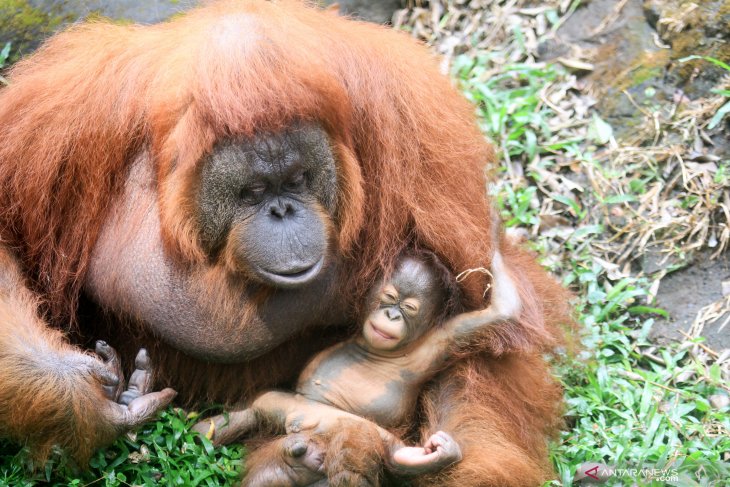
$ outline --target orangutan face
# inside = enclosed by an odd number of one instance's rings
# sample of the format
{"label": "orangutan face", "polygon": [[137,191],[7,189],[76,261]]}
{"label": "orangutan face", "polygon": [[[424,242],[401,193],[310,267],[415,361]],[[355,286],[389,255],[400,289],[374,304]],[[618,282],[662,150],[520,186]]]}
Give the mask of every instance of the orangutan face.
{"label": "orangutan face", "polygon": [[102,230],[93,255],[86,289],[104,306],[142,322],[171,346],[206,361],[233,362],[248,360],[273,348],[303,328],[327,320],[334,322],[345,314],[338,290],[333,288],[339,260],[332,242],[338,200],[336,163],[326,134],[315,125],[295,126],[281,133],[260,135],[250,140],[221,141],[202,162],[192,202],[198,241],[204,253],[203,263],[181,264],[164,244],[158,202],[149,167],[142,161],[132,167],[123,198]]}

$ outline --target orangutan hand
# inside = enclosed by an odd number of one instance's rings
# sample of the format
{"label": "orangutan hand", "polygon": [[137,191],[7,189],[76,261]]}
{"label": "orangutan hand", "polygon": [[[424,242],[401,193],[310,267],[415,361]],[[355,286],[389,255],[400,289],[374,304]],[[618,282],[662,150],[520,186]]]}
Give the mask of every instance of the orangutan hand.
{"label": "orangutan hand", "polygon": [[175,391],[169,388],[156,392],[151,392],[152,382],[152,371],[151,362],[145,348],[140,349],[135,360],[135,369],[132,374],[125,390],[125,382],[120,360],[116,351],[105,342],[100,340],[96,344],[96,353],[101,357],[102,363],[92,358],[96,363],[93,372],[102,385],[102,389],[108,400],[103,407],[104,415],[115,429],[121,432],[134,428],[152,419],[171,402],[176,395]]}

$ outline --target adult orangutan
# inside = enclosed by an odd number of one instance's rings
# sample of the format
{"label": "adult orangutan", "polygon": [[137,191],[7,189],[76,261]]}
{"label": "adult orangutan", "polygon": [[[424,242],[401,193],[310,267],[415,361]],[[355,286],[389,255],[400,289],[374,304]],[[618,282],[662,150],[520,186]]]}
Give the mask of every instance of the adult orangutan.
{"label": "adult orangutan", "polygon": [[[428,248],[454,272],[490,265],[490,214],[485,194],[485,166],[492,153],[476,127],[472,109],[439,73],[426,49],[393,30],[342,19],[292,1],[220,1],[159,26],[79,25],[53,37],[35,54],[15,66],[0,94],[0,434],[30,444],[41,457],[53,444],[66,448],[82,462],[94,449],[150,417],[173,398],[186,406],[202,401],[237,402],[267,387],[290,387],[309,355],[345,337],[344,324],[357,322],[368,290],[406,246]],[[432,381],[422,397],[422,435],[447,430],[461,446],[465,458],[436,477],[422,477],[423,484],[474,485],[533,485],[550,474],[545,441],[559,423],[560,393],[540,355],[561,341],[559,324],[569,320],[566,293],[537,266],[532,257],[505,242],[504,260],[513,271],[524,307],[520,319],[498,325],[482,338],[483,353],[465,358]],[[111,355],[100,344],[101,359],[87,352],[97,337],[118,348],[126,372],[137,367],[122,405],[115,402],[122,390]],[[466,310],[484,308],[487,277],[475,272],[460,284]]]}

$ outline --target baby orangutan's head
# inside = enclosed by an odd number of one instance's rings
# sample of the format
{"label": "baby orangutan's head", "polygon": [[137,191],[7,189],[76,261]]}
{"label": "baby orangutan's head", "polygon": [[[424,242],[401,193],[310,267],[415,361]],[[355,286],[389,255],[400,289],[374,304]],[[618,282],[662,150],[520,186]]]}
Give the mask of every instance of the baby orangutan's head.
{"label": "baby orangutan's head", "polygon": [[446,311],[448,294],[455,294],[455,283],[452,287],[450,274],[442,277],[441,273],[446,272],[436,258],[427,254],[428,260],[422,256],[408,256],[401,258],[390,277],[374,288],[370,299],[371,307],[362,329],[362,335],[368,347],[380,351],[395,351],[420,338],[426,331],[439,322]]}

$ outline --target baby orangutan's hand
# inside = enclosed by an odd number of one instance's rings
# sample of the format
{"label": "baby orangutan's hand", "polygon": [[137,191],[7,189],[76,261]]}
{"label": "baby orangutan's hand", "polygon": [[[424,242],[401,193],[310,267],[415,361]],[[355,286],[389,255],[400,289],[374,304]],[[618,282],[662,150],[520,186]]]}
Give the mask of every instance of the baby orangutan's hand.
{"label": "baby orangutan's hand", "polygon": [[392,462],[394,471],[399,474],[404,475],[418,475],[436,472],[454,463],[459,462],[462,458],[461,450],[458,444],[450,435],[442,431],[439,431],[431,436],[424,445],[423,447],[404,447],[395,451],[392,456]]}

